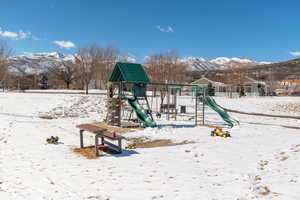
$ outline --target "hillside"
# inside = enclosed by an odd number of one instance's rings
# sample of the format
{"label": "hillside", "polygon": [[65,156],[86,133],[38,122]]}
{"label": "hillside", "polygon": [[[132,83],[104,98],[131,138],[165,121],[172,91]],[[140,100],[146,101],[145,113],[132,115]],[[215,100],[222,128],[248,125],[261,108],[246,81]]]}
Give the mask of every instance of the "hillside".
{"label": "hillside", "polygon": [[266,64],[270,64],[269,63],[265,62],[257,62],[252,60],[239,58],[235,57],[231,58],[224,57],[220,57],[210,60],[205,60],[204,58],[192,57],[188,57],[181,60],[182,62],[186,62],[189,66],[190,71],[200,71],[219,70],[226,70],[227,68],[236,67],[249,67],[258,66]]}
{"label": "hillside", "polygon": [[31,74],[40,73],[46,70],[47,67],[49,67],[54,64],[63,61],[73,60],[74,59],[73,55],[67,55],[56,52],[51,52],[53,53],[33,53],[17,56],[11,57],[9,60],[11,64],[12,68],[13,71],[17,73],[27,74]]}

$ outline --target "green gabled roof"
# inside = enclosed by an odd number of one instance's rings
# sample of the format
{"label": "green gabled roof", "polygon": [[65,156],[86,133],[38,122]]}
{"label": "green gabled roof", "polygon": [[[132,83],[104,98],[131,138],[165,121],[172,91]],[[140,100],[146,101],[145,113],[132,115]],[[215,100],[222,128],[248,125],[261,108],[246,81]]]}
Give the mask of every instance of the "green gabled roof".
{"label": "green gabled roof", "polygon": [[142,65],[141,64],[131,63],[117,62],[109,79],[110,82],[118,82],[123,81],[121,82],[138,83],[150,83],[150,81]]}

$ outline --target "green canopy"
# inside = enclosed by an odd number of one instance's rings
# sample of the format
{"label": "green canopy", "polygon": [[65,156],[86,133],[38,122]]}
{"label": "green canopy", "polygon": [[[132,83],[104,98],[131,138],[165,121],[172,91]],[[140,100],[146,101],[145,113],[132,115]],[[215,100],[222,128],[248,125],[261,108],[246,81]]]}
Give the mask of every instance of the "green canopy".
{"label": "green canopy", "polygon": [[138,83],[150,83],[150,81],[142,65],[141,64],[131,63],[117,62],[109,79],[110,82],[119,82]]}

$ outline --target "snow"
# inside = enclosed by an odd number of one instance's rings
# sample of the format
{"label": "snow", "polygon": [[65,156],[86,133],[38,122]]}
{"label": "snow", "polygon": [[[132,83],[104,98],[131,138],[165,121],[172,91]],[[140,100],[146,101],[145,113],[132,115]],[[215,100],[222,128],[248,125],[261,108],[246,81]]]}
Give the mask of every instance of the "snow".
{"label": "snow", "polygon": [[[230,130],[231,138],[210,137],[211,128],[201,126],[193,127],[193,121],[181,118],[176,121],[166,121],[164,116],[158,121],[160,128],[147,128],[142,131],[125,134],[124,137],[147,137],[151,139],[168,139],[178,142],[186,140],[195,142],[186,145],[128,150],[121,154],[110,155],[90,160],[74,153],[71,148],[79,146],[79,133],[75,126],[81,123],[89,123],[102,120],[105,116],[104,95],[60,94],[4,93],[0,93],[0,199],[10,200],[27,199],[62,199],[66,200],[97,199],[125,200],[156,199],[185,199],[189,200],[202,199],[217,200],[280,199],[291,200],[300,198],[299,183],[300,169],[300,146],[299,129],[284,128],[283,126],[299,126],[299,120],[279,118],[270,118],[236,114],[231,114],[240,121],[241,125]],[[223,97],[216,97],[216,101],[221,105],[228,108],[249,112],[259,112],[277,114],[284,112],[272,110],[278,103],[300,102],[298,97],[278,97],[230,99]],[[206,108],[206,123],[215,124],[220,124],[224,123],[217,114]],[[180,97],[179,104],[188,106],[188,112],[192,112],[194,104],[190,97]],[[59,136],[61,144],[56,145],[46,144],[46,138],[53,136]],[[44,119],[39,117],[43,113],[58,116],[53,119]],[[87,134],[84,139],[86,143],[92,144],[93,138]],[[66,115],[71,111],[73,115]]]}
{"label": "snow", "polygon": [[74,56],[70,54],[65,54],[67,55],[57,52],[47,52],[37,53],[25,52],[25,54],[23,55],[17,56],[12,58],[17,59],[23,58],[26,59],[45,59],[47,58],[52,59],[50,58],[55,59],[72,60],[74,59]]}
{"label": "snow", "polygon": [[256,65],[271,64],[268,62],[258,62],[248,59],[244,59],[235,57],[231,58],[225,57],[219,57],[214,59],[208,60],[203,59],[205,58],[198,57],[200,58],[194,57],[186,57],[180,60],[181,61],[187,63],[189,66],[189,70],[194,71],[201,70],[199,71],[212,70],[219,70],[224,69],[231,66],[232,62],[233,63],[244,65]]}
{"label": "snow", "polygon": [[196,57],[188,56],[190,57],[186,57],[180,60],[181,62],[185,62],[191,64],[197,60],[202,61],[206,61],[204,58],[200,57]]}
{"label": "snow", "polygon": [[[32,93],[60,93],[77,94],[85,94],[86,90],[79,90],[57,89],[34,89],[30,90],[26,90],[23,92]],[[107,93],[106,90],[94,89],[89,89],[88,92],[92,94],[105,94]]]}
{"label": "snow", "polygon": [[224,65],[228,64],[232,62],[244,64],[258,64],[256,65],[270,64],[270,62],[266,62],[262,61],[262,62],[255,61],[248,59],[246,59],[235,57],[230,58],[226,57],[220,57],[213,59],[208,62],[214,63],[220,65]]}
{"label": "snow", "polygon": [[200,58],[194,57],[187,57],[180,60],[180,61],[184,63],[188,64],[189,68],[188,70],[193,71],[197,71],[197,70],[201,71],[210,70],[221,69],[222,67],[214,63],[207,61],[203,58],[199,57]]}
{"label": "snow", "polygon": [[221,65],[231,62],[246,63],[253,63],[254,61],[247,59],[243,59],[234,57],[232,58],[222,57],[218,57],[218,58],[211,60],[210,61],[210,62]]}
{"label": "snow", "polygon": [[221,104],[219,105],[224,105],[228,106],[225,108],[247,112],[252,112],[269,114],[278,115],[289,115],[300,116],[300,112],[299,111],[297,112],[286,109],[286,111],[282,111],[281,109],[276,109],[277,105],[288,105],[292,103],[298,103],[300,102],[300,98],[298,97],[260,97],[258,102],[257,98],[250,97],[246,97],[241,99],[237,98],[232,99],[231,98],[229,102],[227,98],[219,97],[215,97],[216,101],[217,101]]}

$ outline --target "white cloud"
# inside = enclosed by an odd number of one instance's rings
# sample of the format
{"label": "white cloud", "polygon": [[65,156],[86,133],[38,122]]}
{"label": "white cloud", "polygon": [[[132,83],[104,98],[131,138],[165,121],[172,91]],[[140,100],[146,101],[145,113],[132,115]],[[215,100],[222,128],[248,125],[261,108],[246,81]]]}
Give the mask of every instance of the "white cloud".
{"label": "white cloud", "polygon": [[31,32],[25,32],[22,30],[17,31],[19,32],[13,32],[5,30],[2,30],[0,27],[0,37],[5,37],[15,40],[25,39],[31,37],[31,35],[32,37]]}
{"label": "white cloud", "polygon": [[17,38],[18,34],[17,34],[13,32],[5,31],[1,31],[0,34],[0,36],[5,37],[13,38]]}
{"label": "white cloud", "polygon": [[164,28],[159,25],[156,26],[156,27],[159,31],[164,32],[170,33],[175,31],[174,30],[171,26],[166,26],[168,27]]}
{"label": "white cloud", "polygon": [[21,30],[20,30],[18,35],[20,39],[23,39],[27,38],[31,36],[31,33],[29,32],[25,32]]}
{"label": "white cloud", "polygon": [[300,51],[296,51],[294,52],[290,52],[288,53],[294,56],[300,56]]}
{"label": "white cloud", "polygon": [[75,48],[76,47],[75,43],[74,43],[70,41],[62,41],[56,40],[52,42],[57,45],[61,48],[70,49],[71,48]]}

